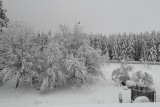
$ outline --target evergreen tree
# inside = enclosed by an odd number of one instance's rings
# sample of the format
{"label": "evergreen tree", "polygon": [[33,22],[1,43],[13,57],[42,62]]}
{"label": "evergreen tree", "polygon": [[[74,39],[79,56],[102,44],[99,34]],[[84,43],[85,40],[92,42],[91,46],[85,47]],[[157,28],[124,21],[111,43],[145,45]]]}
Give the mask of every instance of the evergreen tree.
{"label": "evergreen tree", "polygon": [[0,24],[1,32],[3,27],[7,27],[8,26],[7,22],[8,24],[9,20],[6,15],[6,11],[7,10],[3,9],[2,0],[0,0]]}
{"label": "evergreen tree", "polygon": [[157,46],[157,60],[160,61],[160,42]]}
{"label": "evergreen tree", "polygon": [[127,53],[126,51],[127,56],[127,60],[134,60],[134,56],[135,52],[133,45],[134,47],[134,43],[133,39],[132,34],[128,34],[130,35],[126,38],[128,38],[127,41]]}
{"label": "evergreen tree", "polygon": [[121,50],[122,48],[121,52],[122,54],[121,53],[122,59],[126,59],[127,49],[126,34],[127,35],[125,32],[122,36],[121,45]]}
{"label": "evergreen tree", "polygon": [[157,51],[155,43],[155,41],[152,37],[149,41],[150,45],[149,43],[149,54],[148,52],[149,56],[149,61],[154,61],[155,63],[157,56]]}
{"label": "evergreen tree", "polygon": [[148,59],[148,55],[147,42],[146,37],[143,36],[142,45],[142,49],[141,62],[149,60]]}
{"label": "evergreen tree", "polygon": [[113,49],[112,47],[113,51],[112,49],[113,55],[112,53],[113,57],[112,59],[114,60],[118,60],[118,52],[117,54],[118,48],[118,47],[117,43],[118,45],[116,37],[114,37],[113,42],[112,46],[113,44]]}

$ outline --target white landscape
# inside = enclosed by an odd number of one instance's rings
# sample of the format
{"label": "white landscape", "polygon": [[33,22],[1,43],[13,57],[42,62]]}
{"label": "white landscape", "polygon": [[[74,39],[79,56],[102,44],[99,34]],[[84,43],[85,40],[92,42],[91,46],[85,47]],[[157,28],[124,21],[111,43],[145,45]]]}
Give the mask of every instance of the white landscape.
{"label": "white landscape", "polygon": [[[89,104],[102,104],[115,103],[119,103],[118,95],[120,91],[121,92],[122,92],[124,99],[124,103],[130,103],[131,99],[131,94],[130,89],[126,90],[125,90],[121,87],[117,87],[113,84],[115,84],[111,79],[111,77],[112,71],[120,66],[120,64],[112,64],[112,63],[105,66],[103,66],[102,69],[105,74],[106,80],[91,86],[78,88],[79,87],[70,87],[60,88],[54,89],[54,90],[51,94],[47,95],[41,95],[38,90],[31,88],[29,83],[21,83],[18,89],[15,89],[15,82],[11,82],[9,83],[5,86],[0,88],[0,101],[1,107],[44,107],[54,105],[52,106],[59,105],[68,105]],[[160,74],[159,69],[160,71],[160,66],[158,65],[152,65],[134,64],[133,66],[134,71],[136,71],[141,70],[149,73],[153,76],[154,84],[154,89],[155,87],[157,93],[156,98],[157,102],[160,102],[160,81],[159,83]]]}
{"label": "white landscape", "polygon": [[143,104],[152,105],[158,105],[160,102],[160,24],[159,22],[160,16],[159,12],[160,8],[160,1],[156,0],[84,0],[0,0],[0,107],[35,107],[80,106],[105,106],[109,104],[115,104],[115,106],[113,107],[127,104],[135,106]]}

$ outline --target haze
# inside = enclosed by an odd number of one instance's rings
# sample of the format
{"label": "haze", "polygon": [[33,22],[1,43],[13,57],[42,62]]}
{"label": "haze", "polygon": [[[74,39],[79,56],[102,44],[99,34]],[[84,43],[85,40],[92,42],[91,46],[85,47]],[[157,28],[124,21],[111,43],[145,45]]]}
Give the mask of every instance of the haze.
{"label": "haze", "polygon": [[159,7],[160,1],[158,0],[3,0],[3,4],[5,9],[7,9],[7,14],[8,18],[12,21],[23,21],[31,25],[38,30],[43,31],[47,31],[51,30],[54,32],[58,30],[59,23],[60,24],[66,24],[71,28],[75,25],[73,24],[80,22],[80,24],[84,29],[85,32],[90,33],[90,32],[95,33],[102,33],[135,32],[140,32],[156,30],[160,30],[160,15],[159,13],[160,9],[160,5]]}

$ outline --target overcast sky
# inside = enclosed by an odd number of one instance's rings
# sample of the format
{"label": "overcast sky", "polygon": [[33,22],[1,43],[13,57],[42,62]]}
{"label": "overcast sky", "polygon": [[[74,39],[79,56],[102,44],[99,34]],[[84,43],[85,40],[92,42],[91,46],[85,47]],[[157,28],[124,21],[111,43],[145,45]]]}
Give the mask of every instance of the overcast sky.
{"label": "overcast sky", "polygon": [[81,22],[80,24],[84,29],[84,31],[90,33],[90,32],[97,33],[104,33],[127,32],[141,32],[155,30],[160,30],[160,0],[3,0],[3,4],[5,9],[7,9],[7,15],[9,19],[13,21],[17,20],[18,21],[20,20],[32,25],[35,28],[40,30],[41,31],[47,31],[52,30],[53,32],[57,30],[58,30],[59,23],[60,24],[65,24],[72,28],[76,22]]}

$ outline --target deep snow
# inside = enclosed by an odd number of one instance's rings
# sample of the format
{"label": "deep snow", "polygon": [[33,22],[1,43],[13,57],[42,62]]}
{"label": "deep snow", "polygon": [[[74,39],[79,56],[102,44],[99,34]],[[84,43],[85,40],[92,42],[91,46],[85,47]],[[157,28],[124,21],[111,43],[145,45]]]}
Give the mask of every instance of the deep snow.
{"label": "deep snow", "polygon": [[[0,107],[36,107],[38,106],[43,107],[49,105],[55,105],[84,104],[100,104],[113,103],[117,103],[119,102],[118,98],[119,92],[122,92],[123,97],[125,102],[129,103],[130,101],[130,90],[125,90],[121,87],[117,87],[113,84],[115,84],[111,79],[111,74],[113,70],[121,66],[119,65],[121,64],[108,64],[107,66],[103,66],[102,69],[105,74],[106,80],[104,81],[98,82],[98,83],[91,86],[86,87],[86,86],[80,88],[78,87],[72,87],[58,88],[54,90],[54,91],[50,93],[45,95],[41,95],[39,91],[32,88],[31,88],[29,83],[27,82],[21,82],[19,88],[15,90],[15,81],[10,82],[4,86],[0,88]],[[160,65],[150,65],[134,64],[133,66],[132,64],[134,71],[136,71],[141,70],[149,73],[153,76],[154,84],[156,91],[157,102],[160,102]]]}

